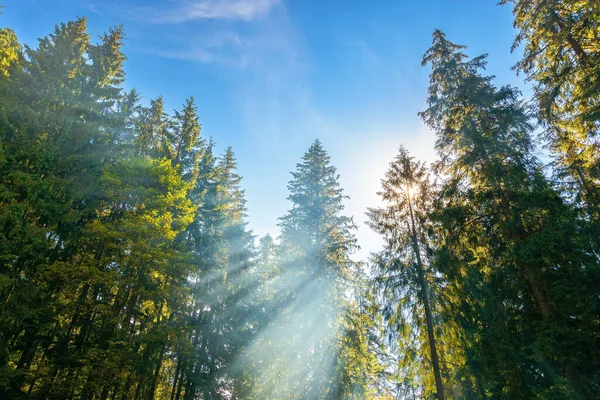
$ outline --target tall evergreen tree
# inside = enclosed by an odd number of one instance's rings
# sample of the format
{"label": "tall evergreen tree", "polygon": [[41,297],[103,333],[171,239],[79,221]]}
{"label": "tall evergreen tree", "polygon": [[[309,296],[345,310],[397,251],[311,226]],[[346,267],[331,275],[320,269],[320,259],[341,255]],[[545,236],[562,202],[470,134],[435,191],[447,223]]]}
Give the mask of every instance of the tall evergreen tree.
{"label": "tall evergreen tree", "polygon": [[112,140],[106,127],[116,123],[111,118],[111,109],[119,97],[119,85],[123,78],[122,65],[124,57],[120,50],[122,31],[116,28],[103,36],[100,44],[92,45],[87,34],[85,18],[56,27],[55,33],[41,40],[37,49],[27,47],[19,68],[11,72],[10,82],[2,87],[0,134],[5,156],[0,184],[3,201],[1,210],[2,260],[3,289],[6,295],[2,313],[3,347],[9,356],[3,360],[9,364],[19,355],[8,384],[11,391],[18,390],[26,378],[31,377],[30,369],[40,350],[51,347],[61,320],[57,314],[69,300],[61,296],[77,289],[68,286],[69,278],[60,267],[76,262],[73,258],[84,249],[79,248],[82,229],[94,216],[103,162],[108,156],[108,146]]}
{"label": "tall evergreen tree", "polygon": [[[200,161],[200,176],[196,183],[196,192],[200,203],[198,213],[189,233],[198,262],[198,272],[192,287],[193,307],[190,311],[192,345],[183,378],[186,383],[183,389],[184,399],[194,399],[201,393],[204,398],[218,398],[223,390],[234,392],[235,374],[228,367],[235,359],[246,340],[248,330],[244,330],[245,319],[248,318],[245,299],[253,254],[253,237],[246,228],[244,192],[240,187],[241,178],[236,172],[236,161],[230,147],[219,161],[212,156],[212,143],[208,144]],[[202,172],[211,172],[207,176]]]}
{"label": "tall evergreen tree", "polygon": [[198,176],[198,163],[201,156],[204,143],[200,138],[200,133],[201,129],[198,120],[197,109],[193,96],[186,101],[182,112],[175,112],[175,133],[173,142],[173,161],[178,165],[181,172],[187,181],[194,184]]}
{"label": "tall evergreen tree", "polygon": [[272,360],[275,365],[271,372],[272,376],[281,370],[277,379],[274,375],[270,393],[276,397],[287,396],[291,398],[353,398],[353,393],[367,394],[369,381],[363,381],[362,392],[358,388],[360,379],[356,369],[361,367],[377,369],[369,361],[359,364],[370,355],[367,349],[349,344],[353,337],[359,341],[367,337],[365,325],[345,319],[357,316],[351,311],[356,299],[352,288],[358,268],[349,256],[356,247],[356,240],[352,232],[355,228],[352,219],[342,215],[345,196],[339,185],[336,170],[329,162],[329,157],[317,139],[304,155],[288,185],[292,207],[285,216],[281,218],[279,291],[283,293],[284,305],[280,310],[281,316],[276,322],[275,335],[280,338],[276,343],[285,358]]}
{"label": "tall evergreen tree", "polygon": [[[462,46],[451,43],[442,32],[436,30],[432,46],[425,55],[423,63],[431,66],[428,108],[420,115],[438,136],[436,146],[441,159],[437,167],[445,178],[438,203],[436,217],[444,231],[435,266],[450,280],[448,292],[462,301],[452,312],[463,324],[472,364],[486,365],[485,369],[479,368],[481,389],[521,397],[579,393],[588,395],[596,389],[575,382],[590,379],[580,372],[591,368],[587,358],[575,355],[567,342],[578,331],[590,329],[595,323],[594,310],[580,308],[582,304],[588,304],[597,292],[593,284],[576,289],[573,283],[594,280],[598,270],[586,266],[587,253],[578,237],[578,226],[573,209],[554,191],[534,157],[528,113],[516,90],[510,87],[495,88],[490,77],[481,76],[485,55],[467,61]],[[592,334],[583,339],[592,347],[597,340]]]}
{"label": "tall evergreen tree", "polygon": [[[444,399],[444,387],[435,330],[434,312],[432,310],[430,286],[433,276],[428,260],[431,248],[425,235],[429,229],[427,225],[432,205],[432,192],[425,166],[420,162],[416,162],[404,148],[400,148],[399,154],[391,164],[385,178],[382,182],[383,190],[378,193],[386,203],[386,207],[369,209],[370,227],[385,237],[385,250],[375,258],[376,267],[380,270],[376,277],[376,282],[383,290],[384,309],[389,310],[387,317],[394,336],[402,335],[403,331],[412,334],[410,325],[418,325],[424,318],[427,334],[427,341],[429,345],[429,356],[426,360],[430,363],[435,383],[435,394],[439,399]],[[412,319],[407,321],[407,315],[411,315]]]}
{"label": "tall evergreen tree", "polygon": [[135,144],[138,154],[156,157],[166,157],[170,155],[168,144],[169,132],[168,134],[169,122],[164,107],[164,101],[162,97],[151,100],[149,107],[141,107],[137,114],[135,123],[137,128]]}

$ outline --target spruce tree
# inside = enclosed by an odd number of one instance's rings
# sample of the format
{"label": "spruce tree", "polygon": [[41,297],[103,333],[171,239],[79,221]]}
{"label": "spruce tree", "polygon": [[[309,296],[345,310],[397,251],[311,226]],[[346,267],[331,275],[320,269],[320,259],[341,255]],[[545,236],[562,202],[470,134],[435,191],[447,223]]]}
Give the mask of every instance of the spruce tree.
{"label": "spruce tree", "polygon": [[286,316],[284,327],[290,329],[291,337],[286,337],[283,346],[287,347],[288,359],[294,359],[299,365],[293,364],[285,369],[286,378],[278,384],[286,386],[289,394],[300,397],[325,398],[338,398],[342,395],[337,377],[341,374],[334,370],[339,363],[336,355],[341,349],[339,340],[343,335],[342,314],[348,295],[345,284],[352,282],[353,275],[357,270],[356,265],[349,256],[356,247],[356,240],[352,231],[356,229],[351,218],[342,215],[345,197],[339,185],[336,168],[329,164],[330,158],[317,139],[304,155],[299,163],[288,186],[292,207],[280,221],[282,232],[280,237],[282,278],[285,284],[284,288],[291,304],[282,311]]}
{"label": "spruce tree", "polygon": [[[434,31],[433,45],[424,56],[424,63],[431,66],[428,108],[420,115],[439,137],[435,145],[441,158],[437,168],[444,177],[435,218],[444,230],[435,265],[449,281],[448,292],[462,299],[451,311],[463,324],[472,363],[487,367],[478,369],[480,389],[493,392],[502,391],[516,397],[551,394],[572,395],[577,391],[587,395],[595,390],[576,383],[581,376],[577,370],[590,368],[582,355],[576,356],[566,343],[577,331],[589,329],[593,324],[595,311],[581,309],[580,305],[592,300],[595,290],[593,284],[576,290],[572,283],[587,281],[597,273],[585,265],[587,251],[580,240],[575,212],[552,187],[535,158],[531,135],[530,116],[517,90],[507,86],[496,89],[491,78],[480,74],[485,64],[485,55],[467,61],[463,46],[452,44],[441,31]],[[595,346],[595,337],[589,334],[584,340],[591,346]]]}
{"label": "spruce tree", "polygon": [[236,371],[229,368],[246,342],[249,331],[243,329],[248,310],[246,300],[252,266],[253,248],[253,238],[246,226],[244,193],[240,186],[241,178],[236,171],[237,165],[232,151],[229,147],[219,160],[212,156],[212,142],[208,143],[200,159],[199,177],[196,181],[195,198],[199,204],[197,217],[188,232],[193,252],[197,258],[197,268],[192,285],[193,308],[189,311],[191,327],[191,348],[185,362],[186,369],[184,373],[185,386],[180,392],[184,399],[194,399],[200,392],[204,398],[214,398],[223,390],[234,391],[237,381]]}
{"label": "spruce tree", "polygon": [[[375,279],[382,292],[383,307],[388,310],[387,319],[394,337],[402,336],[404,330],[413,334],[411,325],[419,324],[424,319],[426,328],[415,326],[414,329],[425,330],[429,349],[427,360],[433,373],[437,398],[444,399],[444,384],[442,380],[442,371],[436,339],[434,313],[432,305],[430,285],[434,275],[431,270],[429,259],[430,246],[426,235],[432,204],[432,190],[424,163],[416,162],[402,146],[398,155],[391,164],[382,183],[383,189],[379,193],[387,207],[369,209],[369,225],[385,238],[385,250],[375,257],[374,261],[379,271]],[[413,319],[407,321],[407,315],[411,315]]]}
{"label": "spruce tree", "polygon": [[94,219],[103,162],[109,157],[109,145],[113,139],[108,128],[119,122],[111,119],[111,108],[119,98],[119,86],[123,77],[122,64],[125,56],[120,52],[123,32],[118,28],[103,36],[99,45],[92,44],[86,32],[85,18],[56,27],[54,34],[40,40],[38,48],[25,47],[26,57],[22,58],[19,67],[10,72],[10,80],[3,86],[0,132],[4,155],[0,185],[4,201],[1,211],[2,259],[3,290],[7,290],[0,323],[3,333],[3,347],[16,367],[8,379],[9,393],[17,393],[24,382],[35,382],[36,373],[30,373],[37,357],[47,356],[62,328],[59,313],[77,303],[71,296],[78,292],[78,280],[72,280],[66,271],[78,264],[77,257],[86,250],[80,247],[84,226]]}

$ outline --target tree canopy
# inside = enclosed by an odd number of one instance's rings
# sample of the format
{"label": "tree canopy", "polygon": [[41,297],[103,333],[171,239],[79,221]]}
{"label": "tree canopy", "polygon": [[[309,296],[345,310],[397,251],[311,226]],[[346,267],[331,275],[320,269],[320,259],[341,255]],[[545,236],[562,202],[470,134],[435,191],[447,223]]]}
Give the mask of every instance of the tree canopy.
{"label": "tree canopy", "polygon": [[[512,5],[517,36],[513,46],[523,46],[523,57],[515,66],[535,87],[531,100],[485,73],[487,55],[469,57],[466,46],[454,43],[437,29],[422,64],[431,71],[422,121],[436,136],[437,159],[430,165],[415,158],[402,145],[381,182],[380,203],[366,210],[367,225],[383,239],[383,246],[366,261],[357,260],[357,225],[344,206],[348,198],[322,141],[314,140],[291,173],[288,210],[279,220],[280,235],[258,237],[250,230],[244,182],[232,147],[219,152],[215,139],[205,135],[195,97],[188,97],[178,110],[168,111],[161,96],[144,103],[136,90],[125,91],[124,27],[112,27],[95,42],[89,37],[86,18],[60,24],[34,47],[20,43],[13,29],[0,27],[0,399],[206,399],[532,399],[591,399],[600,397],[600,152],[600,6],[596,1],[502,0]],[[540,146],[549,147],[550,164],[539,161]]]}

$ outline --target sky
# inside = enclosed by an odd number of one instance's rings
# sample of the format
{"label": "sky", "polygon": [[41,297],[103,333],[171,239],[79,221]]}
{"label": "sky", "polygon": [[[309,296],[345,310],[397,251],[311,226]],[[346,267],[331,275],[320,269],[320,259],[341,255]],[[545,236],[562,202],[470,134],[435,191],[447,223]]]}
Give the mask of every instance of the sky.
{"label": "sky", "polygon": [[434,136],[416,114],[425,109],[429,70],[421,65],[422,56],[429,46],[434,29],[442,29],[451,41],[468,46],[466,53],[472,57],[488,52],[488,72],[497,77],[496,84],[520,86],[527,96],[530,92],[522,80],[511,68],[519,57],[519,51],[510,51],[515,34],[510,6],[496,6],[497,0],[118,0],[0,0],[4,7],[0,25],[14,29],[21,42],[36,47],[37,39],[52,32],[56,24],[86,16],[92,37],[97,37],[110,27],[123,24],[126,36],[124,51],[127,56],[125,89],[138,89],[144,101],[163,95],[167,110],[180,109],[186,98],[193,96],[197,102],[203,137],[213,137],[220,152],[231,145],[237,157],[248,204],[249,226],[258,237],[268,233],[278,236],[277,220],[292,206],[287,200],[287,184],[302,155],[316,138],[320,139],[338,170],[341,185],[348,197],[345,213],[355,218],[360,249],[354,258],[364,260],[381,246],[381,241],[365,224],[365,208],[379,206],[377,194],[381,179],[400,145],[406,146],[415,157],[431,162],[435,159]]}

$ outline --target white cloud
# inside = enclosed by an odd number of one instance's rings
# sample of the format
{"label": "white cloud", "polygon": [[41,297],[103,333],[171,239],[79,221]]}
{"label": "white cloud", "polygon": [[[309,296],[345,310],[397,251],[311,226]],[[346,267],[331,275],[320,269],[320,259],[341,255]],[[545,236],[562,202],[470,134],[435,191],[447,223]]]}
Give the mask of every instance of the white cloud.
{"label": "white cloud", "polygon": [[[206,21],[192,26],[184,26],[170,27],[162,43],[159,42],[143,51],[162,57],[192,61],[202,64],[212,64],[219,67],[250,70],[256,74],[250,77],[245,75],[242,87],[254,86],[253,82],[260,81],[257,87],[252,88],[264,94],[265,86],[289,86],[289,82],[279,82],[283,79],[298,82],[304,71],[303,44],[288,16],[284,4],[267,17],[252,24],[242,24],[221,20]],[[255,92],[251,97],[257,97]]]}
{"label": "white cloud", "polygon": [[188,37],[184,40],[173,42],[169,42],[168,48],[146,50],[146,52],[165,58],[185,60],[197,62],[203,64],[213,64],[219,67],[236,68],[243,68],[247,66],[248,62],[248,52],[249,52],[247,40],[243,40],[236,32],[224,30],[207,31],[199,35]]}
{"label": "white cloud", "polygon": [[141,14],[146,22],[159,23],[177,23],[196,20],[211,19],[250,21],[261,18],[267,15],[273,7],[279,3],[279,0],[203,0],[199,1],[186,0],[177,2],[177,5],[169,9],[143,9]]}
{"label": "white cloud", "polygon": [[[250,65],[256,66],[265,63],[269,69],[281,66],[281,59],[292,57],[294,52],[290,40],[290,31],[294,31],[281,0],[174,0],[168,9],[162,9],[146,7],[137,9],[132,15],[146,23],[172,23],[197,20],[197,24],[180,24],[163,29],[165,42],[154,46],[144,51],[165,58],[188,60],[203,64],[213,64],[220,67],[244,69]],[[282,7],[275,7],[278,3]],[[250,21],[254,23],[243,24]]]}

